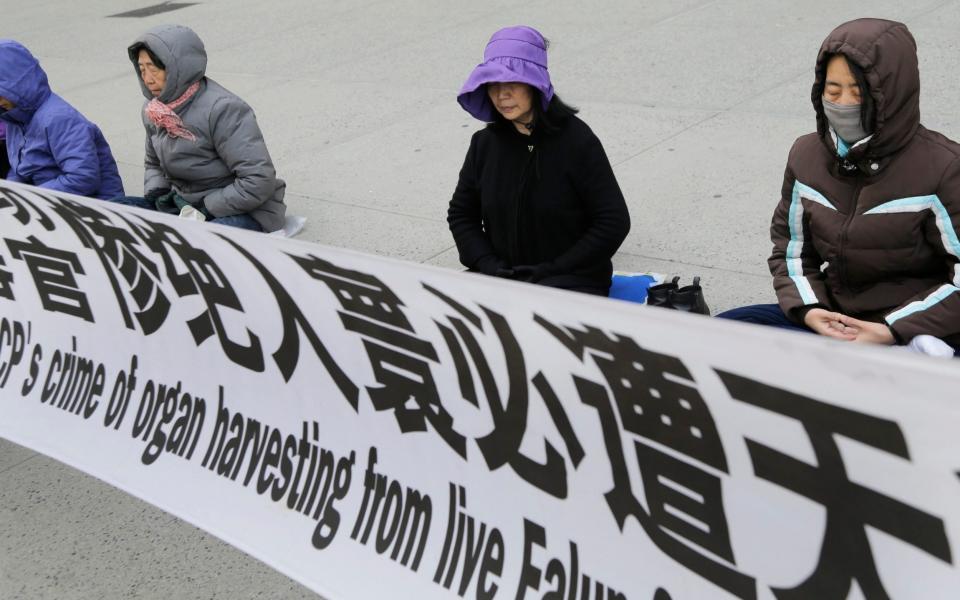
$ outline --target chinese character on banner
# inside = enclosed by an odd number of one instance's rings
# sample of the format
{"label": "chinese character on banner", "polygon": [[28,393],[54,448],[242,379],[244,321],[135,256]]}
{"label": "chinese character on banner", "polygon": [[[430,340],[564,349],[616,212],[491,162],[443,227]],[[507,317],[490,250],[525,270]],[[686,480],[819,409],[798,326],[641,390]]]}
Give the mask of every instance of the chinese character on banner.
{"label": "chinese character on banner", "polygon": [[[15,299],[12,286],[13,280],[13,274],[10,272],[0,268],[0,298],[6,298],[13,301]],[[5,263],[3,257],[0,255],[0,267],[4,267]]]}
{"label": "chinese character on banner", "polygon": [[525,481],[558,498],[565,498],[568,492],[566,459],[549,441],[543,440],[546,457],[545,463],[541,464],[521,453],[520,446],[526,434],[530,396],[530,382],[534,386],[545,404],[553,422],[565,445],[567,453],[576,468],[584,457],[584,452],[575,434],[562,404],[543,373],[539,371],[528,381],[525,360],[520,345],[504,316],[485,307],[479,307],[503,351],[503,369],[509,376],[505,393],[498,388],[493,371],[476,338],[477,333],[484,334],[484,318],[427,284],[423,284],[425,289],[436,296],[456,312],[458,316],[447,316],[447,324],[435,321],[443,336],[453,358],[463,398],[478,407],[478,391],[475,386],[471,366],[480,381],[482,391],[493,420],[494,431],[476,441],[491,471],[507,464]]}
{"label": "chinese character on banner", "polygon": [[87,296],[79,289],[75,275],[85,273],[76,254],[62,250],[51,248],[47,246],[34,236],[27,237],[29,243],[18,240],[4,239],[13,259],[24,261],[31,273],[43,306],[45,310],[69,314],[91,322],[94,322]]}
{"label": "chinese character on banner", "polygon": [[[534,319],[582,362],[589,356],[600,371],[606,385],[578,376],[573,377],[581,400],[597,411],[611,466],[614,486],[606,495],[607,502],[621,530],[629,516],[635,517],[647,535],[665,554],[739,598],[756,598],[755,579],[736,570],[723,501],[720,473],[727,473],[726,457],[713,418],[690,373],[678,358],[645,350],[628,336],[609,335],[593,327],[579,329],[554,325],[538,315]],[[631,476],[623,444],[625,434],[635,454],[639,473]],[[637,477],[642,483],[649,509],[645,509],[632,490]]]}
{"label": "chinese character on banner", "polygon": [[52,220],[24,195],[13,189],[0,187],[0,209],[9,208],[13,208],[13,217],[17,219],[21,224],[26,225],[30,223],[31,219],[31,212],[35,215],[37,220],[43,228],[49,231],[55,231],[55,226]]}
{"label": "chinese character on banner", "polygon": [[[117,300],[126,327],[133,329],[135,317],[145,335],[151,334],[158,330],[168,315],[171,304],[161,287],[161,279],[157,265],[141,252],[140,243],[129,230],[113,224],[107,214],[72,200],[65,199],[54,205],[54,210],[71,228],[84,245],[95,252],[103,265]],[[125,295],[130,295],[138,310],[132,315]],[[118,277],[126,283],[125,287],[121,287]]]}
{"label": "chinese character on banner", "polygon": [[455,430],[452,417],[442,405],[430,365],[439,361],[432,343],[418,337],[402,310],[403,304],[393,291],[372,275],[345,269],[312,255],[302,257],[291,256],[310,276],[325,283],[344,309],[338,312],[345,329],[363,336],[363,343],[379,387],[366,387],[374,407],[378,411],[391,410],[402,432],[427,431],[427,422],[455,452],[466,457],[466,439]]}
{"label": "chinese character on banner", "polygon": [[824,403],[736,375],[718,370],[718,374],[734,399],[800,421],[810,440],[817,464],[811,465],[750,439],[746,440],[756,476],[820,504],[826,509],[826,525],[817,565],[807,579],[795,587],[772,589],[777,598],[787,600],[806,598],[846,598],[855,579],[866,599],[885,599],[889,597],[880,579],[866,530],[867,525],[884,532],[948,564],[953,562],[943,520],[851,481],[834,436],[842,436],[903,459],[910,459],[903,433],[895,422]]}
{"label": "chinese character on banner", "polygon": [[187,323],[195,342],[198,346],[213,335],[217,336],[226,356],[234,363],[256,372],[264,371],[264,359],[259,338],[248,329],[249,345],[244,345],[229,339],[220,311],[223,308],[244,312],[237,294],[223,272],[206,250],[192,246],[175,228],[160,222],[143,222],[142,226],[124,219],[144,242],[150,250],[160,255],[164,263],[167,276],[177,294],[181,297],[199,294],[207,308]]}
{"label": "chinese character on banner", "polygon": [[261,262],[239,244],[225,235],[216,234],[232,246],[256,268],[273,294],[277,302],[283,325],[283,337],[278,349],[272,355],[285,381],[289,381],[295,371],[299,361],[300,347],[300,331],[302,331],[323,365],[354,410],[358,410],[359,400],[359,389],[339,366],[329,351],[310,324],[303,312],[284,287]]}

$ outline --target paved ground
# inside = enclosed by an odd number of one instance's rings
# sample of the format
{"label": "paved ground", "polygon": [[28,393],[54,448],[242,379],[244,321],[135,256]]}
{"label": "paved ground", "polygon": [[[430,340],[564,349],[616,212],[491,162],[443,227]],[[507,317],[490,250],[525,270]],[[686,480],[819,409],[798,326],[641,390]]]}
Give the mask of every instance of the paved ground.
{"label": "paved ground", "polygon": [[[254,105],[280,175],[289,182],[287,201],[292,211],[309,217],[303,239],[452,268],[459,266],[444,214],[470,135],[479,125],[458,107],[453,97],[494,30],[513,23],[534,25],[551,39],[551,74],[561,97],[583,109],[581,114],[603,141],[631,209],[633,228],[615,261],[616,268],[702,277],[713,309],[773,299],[766,267],[769,217],[776,202],[787,151],[793,139],[815,127],[809,97],[813,60],[822,38],[838,23],[859,16],[880,16],[905,21],[918,40],[924,91],[921,102],[925,125],[960,138],[960,79],[957,75],[960,2],[936,0],[895,1],[601,0],[548,0],[464,2],[457,0],[210,0],[147,18],[108,18],[114,14],[150,5],[129,0],[8,0],[3,8],[3,34],[25,43],[40,57],[55,90],[99,124],[113,147],[128,193],[142,192],[143,131],[138,114],[142,98],[124,47],[142,30],[159,23],[178,22],[192,26],[207,43],[210,75]],[[0,598],[314,598],[307,590],[193,527],[52,460],[0,440]],[[157,565],[177,577],[150,575]]]}

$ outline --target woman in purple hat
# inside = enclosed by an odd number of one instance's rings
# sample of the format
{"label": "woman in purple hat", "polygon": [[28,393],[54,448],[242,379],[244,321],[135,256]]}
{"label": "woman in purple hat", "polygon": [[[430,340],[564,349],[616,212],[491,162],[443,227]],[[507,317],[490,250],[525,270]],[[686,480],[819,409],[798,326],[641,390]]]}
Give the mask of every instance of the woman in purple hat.
{"label": "woman in purple hat", "polygon": [[626,204],[602,145],[587,125],[576,116],[577,110],[563,103],[554,93],[547,68],[547,42],[540,33],[530,27],[518,26],[496,31],[485,48],[484,62],[476,67],[459,93],[458,101],[465,110],[488,125],[473,135],[448,212],[448,222],[464,266],[475,272],[604,296],[609,292],[612,272],[611,259],[629,231],[630,223]]}

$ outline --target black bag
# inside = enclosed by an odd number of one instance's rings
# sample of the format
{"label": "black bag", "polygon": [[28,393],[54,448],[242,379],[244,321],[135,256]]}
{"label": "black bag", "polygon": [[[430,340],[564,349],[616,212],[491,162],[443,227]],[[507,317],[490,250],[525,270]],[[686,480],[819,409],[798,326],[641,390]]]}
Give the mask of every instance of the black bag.
{"label": "black bag", "polygon": [[705,315],[710,315],[709,308],[704,298],[699,276],[695,276],[691,285],[680,287],[678,285],[680,277],[675,277],[669,282],[648,288],[647,305],[656,306]]}

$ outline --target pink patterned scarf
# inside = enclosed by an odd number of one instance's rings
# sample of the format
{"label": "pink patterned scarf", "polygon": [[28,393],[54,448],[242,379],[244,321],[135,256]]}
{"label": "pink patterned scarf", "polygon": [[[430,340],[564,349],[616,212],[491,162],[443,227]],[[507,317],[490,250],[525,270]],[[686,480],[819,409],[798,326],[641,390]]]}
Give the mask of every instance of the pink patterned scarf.
{"label": "pink patterned scarf", "polygon": [[145,110],[146,117],[157,126],[166,130],[171,137],[181,137],[191,141],[196,141],[196,135],[185,127],[182,120],[174,111],[190,99],[200,89],[200,82],[198,81],[189,86],[181,96],[169,104],[165,104],[155,97],[147,103]]}

